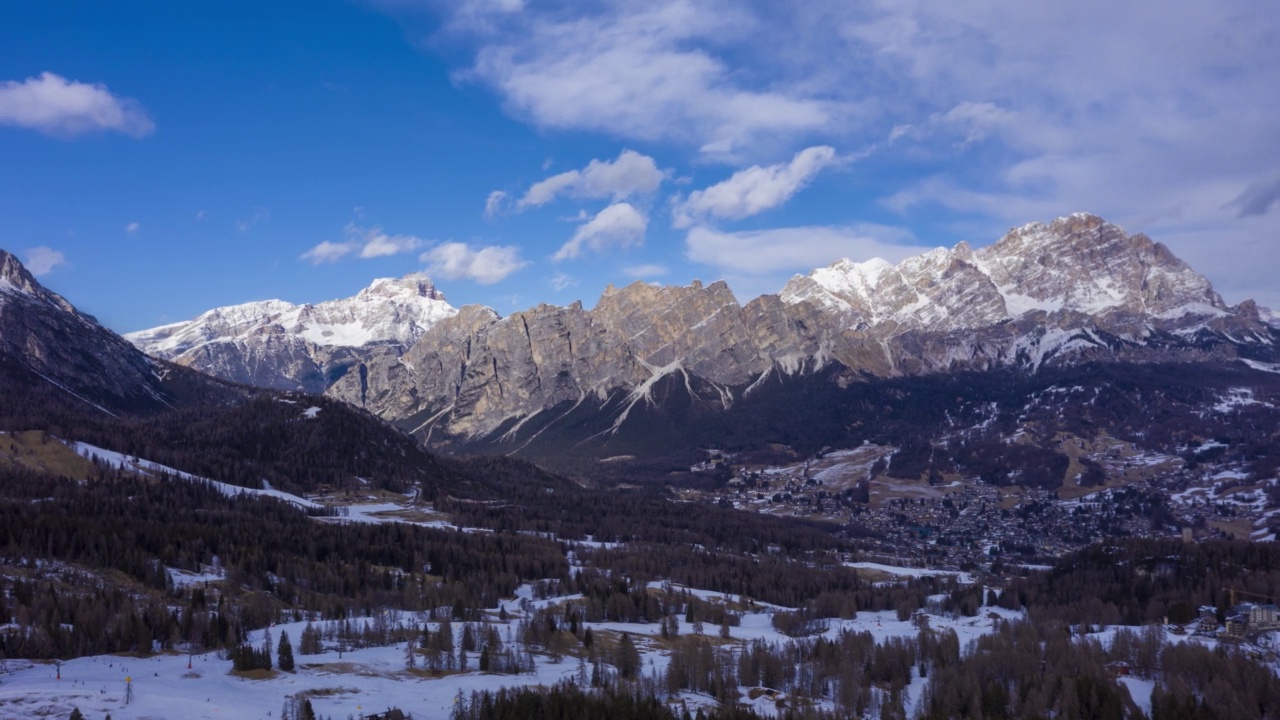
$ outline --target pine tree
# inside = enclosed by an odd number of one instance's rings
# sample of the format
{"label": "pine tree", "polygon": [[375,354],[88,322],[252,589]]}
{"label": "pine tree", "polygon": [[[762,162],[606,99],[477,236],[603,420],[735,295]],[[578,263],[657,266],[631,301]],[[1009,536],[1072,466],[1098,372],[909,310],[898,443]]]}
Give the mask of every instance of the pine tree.
{"label": "pine tree", "polygon": [[262,650],[262,669],[270,670],[272,668],[271,645],[271,633],[269,627],[264,633],[264,638]]}
{"label": "pine tree", "polygon": [[277,651],[277,662],[280,670],[293,673],[295,666],[293,651],[287,631],[282,631]]}

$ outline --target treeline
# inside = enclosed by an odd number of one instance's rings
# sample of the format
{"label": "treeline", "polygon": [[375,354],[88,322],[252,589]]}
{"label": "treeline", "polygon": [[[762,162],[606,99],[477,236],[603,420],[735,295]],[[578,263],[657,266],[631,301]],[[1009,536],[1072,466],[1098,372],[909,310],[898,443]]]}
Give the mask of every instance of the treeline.
{"label": "treeline", "polygon": [[[635,596],[650,581],[669,581],[687,586],[737,596],[745,603],[763,602],[808,610],[821,618],[851,618],[861,611],[900,610],[908,615],[925,605],[928,596],[957,589],[954,578],[947,576],[908,578],[884,587],[861,581],[856,571],[843,565],[838,554],[822,552],[804,553],[792,557],[784,553],[738,554],[703,547],[636,543],[610,547],[577,547],[575,557],[593,567],[612,574],[604,579],[589,572],[577,573],[550,592],[580,592],[607,605],[611,596],[623,596],[614,602],[639,606],[645,601]],[[975,606],[983,604],[980,597],[975,600]]]}
{"label": "treeline", "polygon": [[[158,415],[130,418],[97,429],[73,426],[65,436],[202,476],[241,486],[259,488],[268,483],[273,487],[298,494],[319,489],[346,490],[377,488],[403,493],[421,485],[428,498],[454,480],[434,457],[420,449],[412,439],[365,412],[327,398],[260,391],[237,403],[176,409]],[[302,415],[310,407],[322,408],[312,418]]]}
{"label": "treeline", "polygon": [[[1085,548],[1059,560],[1052,571],[1015,579],[999,596],[999,604],[1011,608],[1028,608],[1033,615],[1074,624],[1119,624],[1132,625],[1168,621],[1179,625],[1193,621],[1200,606],[1214,606],[1221,622],[1229,611],[1230,589],[1280,599],[1280,548],[1273,543],[1216,540],[1190,544],[1168,539],[1126,539]],[[1251,597],[1240,595],[1238,602]]]}
{"label": "treeline", "polygon": [[475,502],[468,499],[446,498],[437,502],[436,509],[452,514],[458,524],[490,528],[495,530],[547,533],[560,538],[604,542],[646,541],[661,544],[696,544],[732,552],[763,553],[773,548],[788,554],[825,550],[849,550],[848,542],[838,537],[839,527],[834,524],[735,511],[710,505],[677,502],[663,489],[586,488],[541,470],[530,464],[503,458],[473,457],[463,461],[443,460],[446,464],[457,462],[476,478],[475,483],[485,485],[485,496],[501,498],[501,502]]}

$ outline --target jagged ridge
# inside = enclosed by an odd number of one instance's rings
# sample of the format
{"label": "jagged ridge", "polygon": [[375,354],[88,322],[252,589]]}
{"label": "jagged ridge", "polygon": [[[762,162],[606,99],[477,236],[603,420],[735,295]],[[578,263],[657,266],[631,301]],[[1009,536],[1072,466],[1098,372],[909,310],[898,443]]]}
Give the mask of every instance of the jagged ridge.
{"label": "jagged ridge", "polygon": [[[232,342],[206,343],[198,354],[187,351],[183,361],[227,377],[228,367],[252,375],[251,363],[275,362],[271,372],[305,386],[309,383],[399,423],[432,443],[493,437],[516,449],[558,423],[578,423],[584,434],[620,433],[639,407],[658,407],[651,390],[660,386],[668,403],[676,392],[707,412],[725,410],[773,377],[811,373],[824,368],[835,383],[922,373],[1014,367],[1034,370],[1047,364],[1105,359],[1172,362],[1231,359],[1240,353],[1270,357],[1278,337],[1251,302],[1228,308],[1206,280],[1160,244],[1084,213],[1014,229],[993,245],[974,251],[966,244],[933,250],[894,266],[880,259],[857,264],[846,260],[792,279],[783,291],[740,305],[725,282],[665,288],[641,283],[606,290],[594,309],[543,305],[504,317],[483,306],[465,307],[429,325],[406,352],[318,344],[330,365],[280,362],[303,334],[275,335],[251,348]],[[583,421],[585,411],[607,413],[606,422]]]}

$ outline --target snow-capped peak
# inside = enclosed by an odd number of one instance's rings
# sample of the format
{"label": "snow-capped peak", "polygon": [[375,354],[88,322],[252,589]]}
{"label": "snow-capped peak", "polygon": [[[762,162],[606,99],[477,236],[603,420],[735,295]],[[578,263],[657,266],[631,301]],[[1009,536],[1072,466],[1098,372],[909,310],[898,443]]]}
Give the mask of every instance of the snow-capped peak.
{"label": "snow-capped peak", "polygon": [[1046,223],[1034,222],[1013,229],[996,243],[975,251],[963,242],[952,249],[936,248],[893,265],[877,258],[860,264],[845,259],[790,281],[779,297],[790,304],[806,301],[846,314],[850,325],[892,323],[904,329],[919,327],[942,330],[982,327],[1036,312],[1070,311],[1096,315],[1125,311],[1160,318],[1223,315],[1227,308],[1208,282],[1163,246],[1140,234],[1130,236],[1121,228],[1088,213],[1077,213]]}
{"label": "snow-capped peak", "polygon": [[358,347],[375,343],[395,343],[407,348],[435,323],[456,313],[425,275],[417,273],[399,278],[379,278],[354,297],[300,305],[278,300],[259,301],[212,309],[190,321],[175,323],[126,335],[129,340],[148,353],[169,359],[175,359],[211,343],[271,343],[290,337],[318,347]]}
{"label": "snow-capped peak", "polygon": [[433,300],[446,301],[442,292],[438,291],[428,276],[423,273],[412,273],[399,278],[380,278],[376,279],[356,296],[357,299],[369,299],[378,297],[403,299],[422,298]]}

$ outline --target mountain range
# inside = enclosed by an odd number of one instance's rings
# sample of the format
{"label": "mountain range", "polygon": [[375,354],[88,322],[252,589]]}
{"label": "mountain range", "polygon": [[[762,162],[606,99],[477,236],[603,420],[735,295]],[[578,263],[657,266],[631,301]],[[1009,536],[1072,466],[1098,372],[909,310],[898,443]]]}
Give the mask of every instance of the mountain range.
{"label": "mountain range", "polygon": [[354,298],[300,307],[274,300],[212,310],[193,320],[127,335],[136,346],[151,354],[231,381],[320,392],[367,409],[435,446],[524,451],[548,434],[603,458],[626,443],[618,442],[640,418],[729,412],[769,385],[848,387],[850,383],[944,373],[1004,370],[1024,372],[1095,361],[1188,362],[1274,359],[1280,334],[1252,301],[1229,307],[1206,280],[1163,245],[1086,213],[1017,227],[988,247],[937,248],[894,265],[879,259],[856,263],[845,259],[789,281],[782,291],[741,304],[724,282],[662,287],[641,282],[606,290],[593,307],[541,305],[505,316],[483,305],[453,309],[422,275],[376,281]]}
{"label": "mountain range", "polygon": [[[740,303],[725,282],[664,287],[640,282],[606,290],[593,307],[542,305],[505,316],[483,305],[454,308],[422,274],[376,281],[353,298],[302,306],[276,300],[210,310],[196,319],[120,337],[39,284],[9,253],[0,254],[0,377],[17,410],[54,403],[90,405],[113,415],[243,403],[255,386],[280,391],[320,393],[390,422],[431,449],[517,455],[580,475],[631,471],[648,461],[656,474],[691,465],[706,447],[739,451],[781,446],[802,454],[865,442],[942,445],[962,422],[978,427],[993,421],[986,408],[1000,406],[1015,434],[1026,396],[1041,395],[1072,403],[1123,387],[1124,394],[1150,396],[1145,408],[1090,401],[1094,424],[1118,435],[1155,420],[1130,417],[1161,407],[1165,417],[1183,418],[1176,443],[1222,431],[1209,408],[1254,387],[1264,397],[1276,374],[1280,335],[1269,312],[1248,301],[1229,307],[1206,280],[1162,245],[1090,215],[1080,214],[1019,227],[988,247],[936,249],[898,263],[841,261],[791,280],[781,292]],[[1179,400],[1160,386],[1176,379],[1190,388]],[[1051,395],[1055,385],[1086,389],[1079,395]],[[1059,417],[1078,417],[1085,408],[1060,406]]]}

